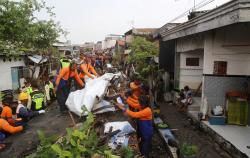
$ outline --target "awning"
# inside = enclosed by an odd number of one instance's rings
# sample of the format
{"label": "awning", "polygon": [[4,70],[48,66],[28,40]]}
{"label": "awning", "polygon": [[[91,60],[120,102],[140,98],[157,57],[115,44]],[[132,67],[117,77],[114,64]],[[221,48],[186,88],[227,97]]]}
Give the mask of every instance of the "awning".
{"label": "awning", "polygon": [[33,56],[28,56],[28,58],[32,61],[37,64],[39,63],[40,64],[46,62],[47,62],[47,58],[45,58],[39,55],[31,55]]}

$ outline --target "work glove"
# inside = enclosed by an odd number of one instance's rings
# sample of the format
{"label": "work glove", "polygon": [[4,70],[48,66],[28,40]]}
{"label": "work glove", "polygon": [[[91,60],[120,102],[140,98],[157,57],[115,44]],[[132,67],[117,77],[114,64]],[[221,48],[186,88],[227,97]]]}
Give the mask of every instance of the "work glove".
{"label": "work glove", "polygon": [[39,110],[38,113],[40,114],[44,114],[45,112],[45,110]]}

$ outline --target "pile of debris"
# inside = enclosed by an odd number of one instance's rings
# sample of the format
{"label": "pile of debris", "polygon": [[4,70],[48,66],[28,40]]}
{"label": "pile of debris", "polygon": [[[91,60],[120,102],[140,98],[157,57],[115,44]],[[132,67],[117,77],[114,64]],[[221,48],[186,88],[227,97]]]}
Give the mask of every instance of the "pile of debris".
{"label": "pile of debris", "polygon": [[69,110],[80,117],[88,115],[88,112],[91,112],[96,115],[95,128],[100,138],[103,139],[102,142],[107,144],[109,148],[116,152],[123,147],[130,147],[134,150],[134,153],[139,153],[138,142],[136,138],[135,130],[132,126],[133,120],[127,121],[130,118],[123,116],[122,112],[117,111],[114,105],[112,104],[113,100],[117,100],[119,97],[118,91],[125,87],[126,83],[126,76],[120,72],[115,74],[111,73],[106,73],[101,77],[90,80],[86,80],[85,87],[84,89],[75,91],[70,93],[68,98],[66,104]]}

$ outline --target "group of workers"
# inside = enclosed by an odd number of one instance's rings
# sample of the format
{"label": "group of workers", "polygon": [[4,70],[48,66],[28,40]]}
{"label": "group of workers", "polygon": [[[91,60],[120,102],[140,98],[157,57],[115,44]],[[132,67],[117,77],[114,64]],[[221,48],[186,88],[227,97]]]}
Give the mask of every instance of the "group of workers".
{"label": "group of workers", "polygon": [[[0,150],[5,146],[1,142],[7,135],[17,133],[23,130],[27,121],[36,116],[45,112],[45,102],[56,98],[60,108],[60,112],[64,114],[68,111],[65,104],[72,86],[77,83],[79,88],[84,88],[85,82],[87,78],[93,79],[99,76],[94,67],[102,67],[103,59],[99,55],[93,63],[92,56],[81,52],[79,59],[73,59],[69,57],[70,52],[66,52],[65,57],[60,60],[60,69],[56,78],[53,83],[52,78],[45,82],[44,91],[40,91],[37,84],[33,83],[26,83],[25,87],[19,95],[18,100],[18,105],[14,108],[12,104],[12,99],[6,99],[2,100],[3,107],[0,107],[1,118],[0,119]],[[150,152],[153,133],[152,118],[152,112],[149,101],[148,90],[142,87],[141,81],[138,77],[134,77],[132,82],[129,83],[130,93],[122,91],[120,95],[127,106],[119,103],[115,103],[117,107],[129,116],[135,119],[140,151],[143,156],[147,158]],[[13,117],[13,108],[15,111],[16,117]]]}
{"label": "group of workers", "polygon": [[43,91],[39,90],[38,84],[36,82],[32,82],[32,84],[31,84],[27,82],[24,87],[21,91],[18,97],[18,101],[17,103],[13,101],[13,97],[12,96],[8,97],[4,97],[2,100],[2,107],[0,107],[0,112],[1,116],[0,120],[0,151],[5,148],[5,144],[1,143],[7,136],[23,131],[24,127],[25,127],[27,122],[32,118],[41,114],[45,113],[46,96],[45,96]]}
{"label": "group of workers", "polygon": [[137,135],[139,143],[139,148],[142,156],[146,158],[148,158],[151,150],[151,147],[153,134],[152,115],[153,115],[152,111],[150,107],[149,96],[148,88],[143,87],[139,78],[137,77],[133,77],[133,81],[129,83],[129,87],[131,91],[128,92],[130,93],[124,92],[122,92],[120,96],[124,99],[123,100],[127,106],[123,106],[125,105],[119,103],[115,103],[118,108],[120,109],[127,115],[134,119],[135,119],[137,131]]}
{"label": "group of workers", "polygon": [[66,52],[65,54],[65,58],[61,60],[61,67],[58,74],[56,79],[54,91],[55,91],[57,98],[56,96],[60,109],[61,113],[64,114],[67,112],[67,108],[65,104],[71,89],[73,81],[74,81],[78,84],[78,88],[84,88],[85,80],[88,78],[93,79],[99,76],[92,64],[91,56],[82,52],[80,54],[80,58],[78,59],[71,59],[67,56],[71,53],[70,52]]}

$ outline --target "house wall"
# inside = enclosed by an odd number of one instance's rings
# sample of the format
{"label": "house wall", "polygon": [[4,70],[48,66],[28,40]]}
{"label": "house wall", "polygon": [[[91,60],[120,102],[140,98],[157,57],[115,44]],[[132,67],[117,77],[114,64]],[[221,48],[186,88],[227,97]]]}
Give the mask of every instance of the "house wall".
{"label": "house wall", "polygon": [[125,38],[125,42],[128,43],[132,43],[133,37],[133,35],[126,35]]}
{"label": "house wall", "polygon": [[[200,52],[190,53],[192,52],[184,53],[180,53],[180,65],[179,86],[180,89],[185,88],[183,87],[187,85],[192,89],[197,89],[202,81],[203,65],[203,50],[198,51]],[[186,58],[191,58],[189,57],[194,58],[199,58],[199,66],[186,66]]]}
{"label": "house wall", "polygon": [[205,37],[204,54],[204,58],[206,59],[204,63],[204,74],[213,74],[214,62],[215,61],[227,61],[227,75],[250,75],[250,28],[249,30],[250,24],[248,23],[243,23],[245,24],[240,24],[222,28],[217,30],[212,31],[207,33]]}
{"label": "house wall", "polygon": [[[190,36],[178,39],[177,38],[176,46],[176,50],[179,54],[179,88],[182,89],[187,85],[192,89],[197,89],[202,81],[203,67],[203,60],[204,36],[201,34],[194,36]],[[199,66],[186,66],[186,58],[199,58]]]}
{"label": "house wall", "polygon": [[2,58],[0,58],[0,90],[3,90],[12,89],[12,82],[11,71],[11,67],[25,66],[25,64],[23,60],[19,61],[14,61],[12,60],[11,62],[6,60],[4,63]]}
{"label": "house wall", "polygon": [[102,43],[102,49],[105,49],[115,47],[116,43],[116,40],[112,39],[110,40],[104,40]]}
{"label": "house wall", "polygon": [[237,77],[213,76],[204,76],[203,95],[203,96],[207,98],[208,104],[211,108],[214,108],[216,106],[222,106],[226,105],[226,92],[231,91],[244,91],[246,90],[246,86],[248,82],[249,78],[247,77]]}
{"label": "house wall", "polygon": [[[249,31],[250,23],[245,23],[222,28],[208,32],[205,37],[204,48],[204,60],[203,94],[203,98],[206,97],[208,102],[208,105],[212,108],[219,105],[225,105],[226,96],[226,92],[231,91],[247,91],[246,86],[250,79],[249,75],[250,75],[250,29]],[[227,76],[219,76],[213,75],[214,61],[227,61]]]}
{"label": "house wall", "polygon": [[177,38],[176,47],[176,51],[179,52],[184,52],[193,51],[199,49],[203,49],[204,47],[204,36],[201,34],[194,36],[190,36],[178,39]]}

